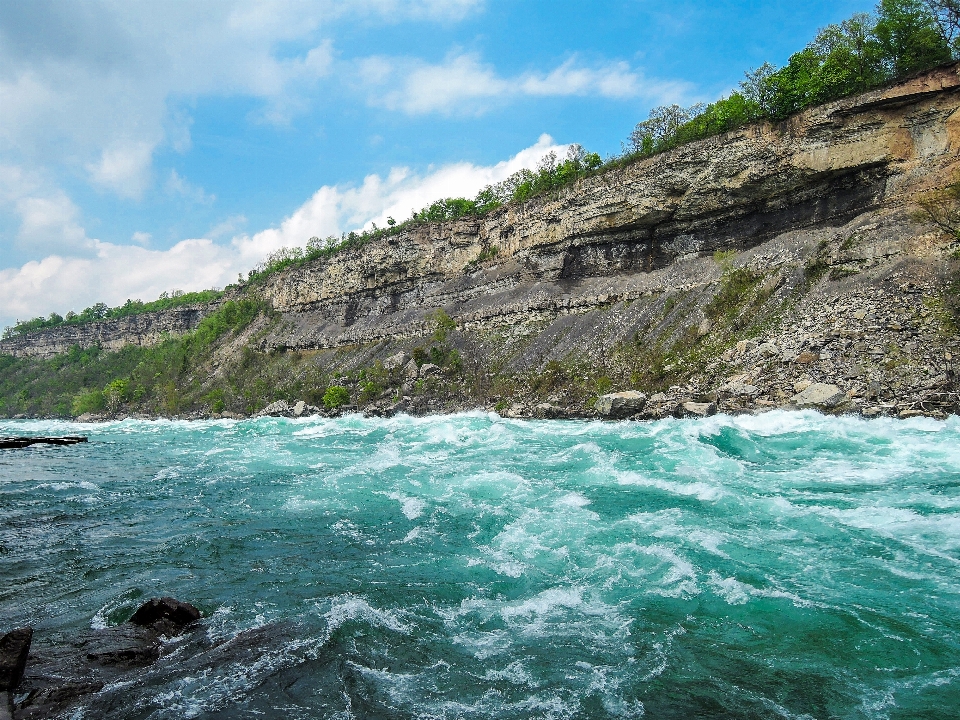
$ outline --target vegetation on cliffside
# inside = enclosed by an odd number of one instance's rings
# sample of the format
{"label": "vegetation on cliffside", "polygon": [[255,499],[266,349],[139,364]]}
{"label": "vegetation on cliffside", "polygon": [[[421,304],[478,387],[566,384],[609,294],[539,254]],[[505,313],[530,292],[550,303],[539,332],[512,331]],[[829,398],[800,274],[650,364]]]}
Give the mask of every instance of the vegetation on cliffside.
{"label": "vegetation on cliffside", "polygon": [[[574,144],[563,159],[549,153],[535,170],[523,169],[499,183],[485,187],[473,198],[447,198],[436,201],[400,223],[389,217],[386,228],[377,226],[325,238],[311,237],[304,247],[281,248],[237,281],[239,286],[249,288],[280,271],[309,263],[390,235],[396,235],[415,225],[455,220],[467,216],[482,216],[509,202],[523,202],[596,174],[664,152],[683,144],[710,137],[758,121],[780,121],[808,107],[868,90],[960,57],[960,3],[956,0],[880,0],[874,14],[859,13],[841,23],[825,26],[805,48],[791,56],[782,69],[767,63],[747,73],[738,91],[709,104],[663,106],[652,109],[647,120],[638,123],[622,147],[622,153],[605,159]],[[66,324],[79,324],[212,301],[221,295],[216,289],[193,293],[172,293],[152,302],[130,301],[114,309],[99,303],[78,313],[56,314],[20,322],[4,331],[4,338]]]}
{"label": "vegetation on cliffside", "polygon": [[839,24],[827,25],[804,49],[792,55],[782,69],[768,63],[748,72],[738,91],[709,104],[699,103],[685,108],[675,104],[651,109],[648,119],[638,123],[622,146],[622,153],[603,159],[575,144],[564,159],[548,153],[536,170],[522,169],[502,182],[483,188],[474,198],[444,198],[412,214],[408,220],[398,223],[390,217],[387,228],[374,227],[336,237],[311,238],[306,248],[281,248],[249,273],[246,282],[257,282],[277,272],[352,248],[385,236],[397,234],[415,224],[450,221],[469,216],[481,216],[509,202],[522,202],[555,191],[580,179],[650,157],[688,143],[711,137],[759,121],[781,121],[807,108],[879,87],[960,57],[960,3],[956,0],[880,0],[874,14],[859,13]]}
{"label": "vegetation on cliffside", "polygon": [[162,293],[157,300],[146,302],[139,300],[127,300],[123,305],[112,308],[103,303],[98,303],[78,313],[71,311],[64,316],[54,313],[45,318],[39,317],[26,321],[19,321],[13,326],[5,329],[3,339],[63,325],[80,325],[90,322],[115,319],[151,312],[155,312],[193,305],[204,305],[222,297],[222,292],[217,290],[208,290],[186,293],[176,289],[172,293]]}

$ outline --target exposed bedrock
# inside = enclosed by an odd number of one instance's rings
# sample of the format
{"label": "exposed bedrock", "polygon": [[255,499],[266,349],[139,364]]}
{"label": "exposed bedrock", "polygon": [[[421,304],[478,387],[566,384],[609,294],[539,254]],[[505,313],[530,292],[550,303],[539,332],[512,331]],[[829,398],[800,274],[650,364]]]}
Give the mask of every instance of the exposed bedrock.
{"label": "exposed bedrock", "polygon": [[[707,311],[724,286],[730,268],[748,268],[762,279],[754,295],[767,299],[742,311],[766,317],[765,338],[779,353],[775,358],[738,352],[708,372],[743,374],[731,387],[759,387],[750,362],[785,362],[777,391],[791,398],[795,381],[835,381],[834,372],[855,372],[846,363],[860,363],[862,379],[897,363],[888,346],[893,343],[938,378],[946,366],[926,363],[930,342],[943,344],[924,304],[946,288],[951,239],[912,218],[917,196],[952,181],[960,152],[960,74],[953,64],[896,85],[808,110],[781,124],[756,124],[581,180],[552,195],[502,207],[484,217],[416,227],[266,278],[256,289],[279,313],[279,319],[257,323],[218,357],[219,367],[236,358],[239,342],[260,351],[365,348],[364,363],[410,351],[431,329],[430,313],[443,307],[461,333],[478,337],[475,355],[496,356],[499,369],[529,369],[552,359],[590,358],[626,342],[644,348],[693,330],[706,339],[719,330]],[[116,348],[128,342],[145,345],[195,327],[205,310],[194,308],[81,326],[62,327],[0,342],[0,352],[49,356],[77,344]],[[814,345],[822,351],[810,366],[793,360]],[[731,397],[772,403],[766,385],[755,393]],[[731,251],[719,262],[714,253]]]}
{"label": "exposed bedrock", "polygon": [[77,325],[67,324],[22,336],[18,336],[0,341],[0,352],[18,356],[51,357],[68,351],[74,346],[85,348],[97,346],[107,350],[116,350],[127,345],[149,346],[158,343],[164,336],[179,336],[194,329],[210,310],[209,306],[178,308]]}
{"label": "exposed bedrock", "polygon": [[[552,196],[502,208],[482,218],[422,226],[269,278],[263,291],[287,321],[262,339],[261,348],[328,348],[422,334],[427,313],[441,306],[464,327],[508,325],[533,312],[553,317],[673,288],[687,289],[717,281],[717,264],[703,261],[719,250],[744,251],[768,243],[790,251],[758,262],[774,267],[787,262],[801,264],[828,230],[905,208],[914,194],[945,182],[955,163],[960,142],[960,79],[954,65],[896,86],[815,108],[779,125],[761,124],[681,147],[670,152],[581,181]],[[905,215],[860,239],[858,251],[903,254],[905,241],[918,231]]]}

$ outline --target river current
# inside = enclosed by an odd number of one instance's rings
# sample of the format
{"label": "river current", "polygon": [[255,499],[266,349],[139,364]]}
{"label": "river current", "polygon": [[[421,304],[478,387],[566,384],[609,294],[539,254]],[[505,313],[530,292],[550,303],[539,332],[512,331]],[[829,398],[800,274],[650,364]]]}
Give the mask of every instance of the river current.
{"label": "river current", "polygon": [[121,700],[80,717],[155,718],[960,718],[960,419],[866,420],[776,411],[765,415],[635,423],[507,420],[481,412],[442,417],[260,419],[244,421],[126,421],[93,425],[40,421],[1,421],[0,434],[89,434],[89,444],[0,452],[0,631],[29,623],[39,644],[125,621],[148,596],[171,595],[199,606],[205,617],[201,631],[214,644],[260,631],[256,652],[205,663],[171,662],[124,683]]}

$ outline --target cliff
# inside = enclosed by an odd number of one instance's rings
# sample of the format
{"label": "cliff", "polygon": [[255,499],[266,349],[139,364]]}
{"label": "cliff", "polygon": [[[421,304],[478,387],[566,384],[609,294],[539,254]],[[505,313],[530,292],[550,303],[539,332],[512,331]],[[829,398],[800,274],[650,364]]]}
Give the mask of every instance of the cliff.
{"label": "cliff", "polygon": [[[541,321],[678,287],[688,289],[718,281],[720,270],[710,259],[716,250],[745,251],[768,245],[780,254],[767,260],[768,268],[790,261],[802,263],[805,247],[832,228],[842,228],[856,219],[903,207],[914,193],[943,183],[955,165],[960,144],[960,79],[955,65],[899,85],[812,109],[781,125],[757,125],[699,142],[574,184],[555,196],[504,207],[486,217],[417,227],[404,233],[268,279],[262,292],[289,321],[265,339],[263,347],[324,348],[423,334],[428,311],[441,307],[467,328],[529,321],[533,312]],[[878,227],[858,235],[859,254],[899,255],[917,229],[905,219],[900,228]],[[790,237],[796,249],[789,251],[782,242]],[[806,230],[808,243],[796,242]]]}
{"label": "cliff", "polygon": [[[596,395],[608,389],[640,389],[652,394],[646,416],[681,412],[685,403],[697,400],[734,410],[779,406],[811,384],[828,383],[844,396],[828,406],[874,414],[944,414],[958,410],[954,359],[959,352],[954,311],[958,276],[955,237],[917,219],[916,200],[954,180],[960,158],[960,66],[951,64],[902,83],[808,110],[781,124],[757,124],[580,180],[555,194],[504,206],[483,217],[419,226],[278,274],[236,294],[257,294],[273,308],[238,336],[225,340],[207,364],[190,370],[197,406],[202,393],[220,392],[227,407],[249,413],[276,398],[318,400],[332,382],[349,386],[355,405],[422,412],[493,404],[514,415],[589,414]],[[194,327],[204,311],[199,308],[79,327],[59,328],[0,343],[0,353],[46,356],[74,345],[115,348],[126,343],[148,344]]]}
{"label": "cliff", "polygon": [[67,352],[74,346],[85,348],[97,346],[107,350],[117,350],[130,344],[143,347],[155,345],[166,337],[178,337],[194,329],[203,317],[212,310],[211,305],[178,308],[77,325],[67,324],[22,336],[16,336],[0,341],[0,352],[18,357],[50,357]]}

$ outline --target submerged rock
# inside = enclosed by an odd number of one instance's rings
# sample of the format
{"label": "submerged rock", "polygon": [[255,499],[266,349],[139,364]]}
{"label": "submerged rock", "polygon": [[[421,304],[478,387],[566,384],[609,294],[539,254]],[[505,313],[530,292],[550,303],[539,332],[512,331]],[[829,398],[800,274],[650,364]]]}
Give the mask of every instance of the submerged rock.
{"label": "submerged rock", "polygon": [[190,603],[179,601],[171,597],[163,597],[161,598],[153,598],[142,605],[130,619],[130,623],[141,626],[155,626],[161,623],[165,629],[167,625],[171,625],[181,630],[192,623],[200,619],[201,615],[198,609]]}
{"label": "submerged rock", "polygon": [[104,683],[100,681],[79,682],[69,682],[53,687],[48,687],[32,690],[20,704],[16,714],[16,720],[22,720],[54,717],[60,714],[84,696],[98,692],[103,689]]}
{"label": "submerged rock", "polygon": [[595,406],[598,413],[603,417],[613,419],[626,417],[642,411],[647,401],[647,394],[637,391],[625,391],[606,394],[600,397]]}

